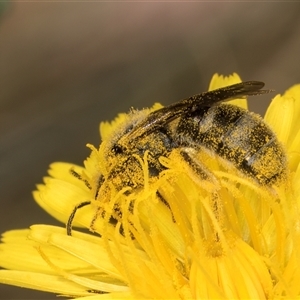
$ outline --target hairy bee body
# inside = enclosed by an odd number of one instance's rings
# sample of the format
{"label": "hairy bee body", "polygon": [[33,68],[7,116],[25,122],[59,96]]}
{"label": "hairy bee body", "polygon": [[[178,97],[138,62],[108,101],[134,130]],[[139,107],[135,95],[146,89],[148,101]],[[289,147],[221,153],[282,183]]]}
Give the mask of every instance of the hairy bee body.
{"label": "hairy bee body", "polygon": [[[207,180],[211,179],[212,174],[205,169],[205,164],[197,159],[197,153],[203,148],[220,157],[240,171],[243,175],[251,178],[261,185],[271,186],[285,177],[287,166],[285,151],[270,128],[261,117],[237,106],[222,103],[225,101],[248,95],[258,95],[271,92],[267,90],[260,90],[265,85],[261,82],[252,81],[240,83],[216,90],[199,94],[146,114],[142,111],[133,113],[129,123],[120,127],[105,145],[104,153],[106,164],[106,175],[100,175],[99,182],[96,192],[95,199],[101,201],[101,196],[109,186],[113,186],[118,191],[125,187],[129,187],[133,189],[141,188],[144,183],[144,172],[141,162],[147,152],[148,175],[153,181],[165,168],[160,162],[160,157],[167,157],[176,149],[187,163],[195,175]],[[90,204],[90,200],[79,204],[71,214],[67,226],[67,232],[71,235],[71,224],[77,209]]]}
{"label": "hairy bee body", "polygon": [[[112,163],[109,179],[118,190],[126,186],[135,188],[143,185],[143,171],[141,165],[134,155],[138,155],[142,159],[146,150],[148,153],[149,177],[155,177],[166,168],[159,163],[159,157],[163,156],[167,157],[175,149],[182,150],[184,160],[191,150],[199,151],[203,148],[208,150],[219,156],[233,165],[243,174],[250,177],[263,185],[272,185],[284,175],[286,166],[286,159],[284,151],[276,136],[261,117],[237,106],[226,104],[221,104],[210,107],[204,107],[182,116],[177,120],[169,123],[153,132],[146,135],[136,142],[132,141],[129,147],[124,147],[117,142],[111,146],[111,151],[107,153]],[[196,166],[199,170],[199,161]]]}

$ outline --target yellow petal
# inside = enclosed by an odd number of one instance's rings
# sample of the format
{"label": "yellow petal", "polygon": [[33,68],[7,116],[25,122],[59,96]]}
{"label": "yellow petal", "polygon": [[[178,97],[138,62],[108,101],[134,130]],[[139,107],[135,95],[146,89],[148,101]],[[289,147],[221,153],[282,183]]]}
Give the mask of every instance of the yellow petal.
{"label": "yellow petal", "polygon": [[64,279],[60,276],[48,275],[40,273],[20,271],[0,270],[0,282],[21,287],[26,288],[59,294],[64,295],[82,296],[90,294],[85,288],[77,284]]}
{"label": "yellow petal", "polygon": [[[133,295],[129,292],[130,293],[121,292],[123,293],[113,293],[105,294],[107,293],[100,295],[102,294],[99,294],[92,296],[83,297],[75,298],[75,300],[96,300],[103,299],[105,300],[110,299],[114,300],[127,299],[134,299]],[[144,298],[139,298],[142,299]]]}
{"label": "yellow petal", "polygon": [[[193,298],[204,299],[270,299],[272,295],[272,278],[267,267],[262,258],[254,250],[241,240],[238,240],[232,245],[230,250],[218,256],[209,256],[210,251],[209,248],[213,246],[208,244],[207,255],[200,258],[195,257],[191,269],[190,278]],[[192,255],[197,256],[197,252]]]}
{"label": "yellow petal", "polygon": [[295,131],[299,131],[300,127],[300,125],[298,121],[300,116],[300,84],[297,84],[288,89],[283,95],[285,97],[294,99],[295,103],[295,109],[294,113],[295,117],[293,125],[293,127]]}
{"label": "yellow petal", "polygon": [[[208,91],[209,90],[210,91],[224,87],[238,83],[240,83],[242,81],[238,74],[234,73],[232,75],[228,76],[219,75],[220,74],[214,74],[209,85]],[[238,106],[246,109],[248,108],[247,104],[247,100],[244,98],[241,98],[239,99],[232,100],[227,102],[230,104],[236,105]]]}
{"label": "yellow petal", "polygon": [[[51,178],[45,178],[46,185],[37,185],[38,190],[33,192],[34,198],[39,205],[52,216],[64,223],[66,223],[71,213],[76,205],[82,202],[90,200],[91,196],[88,189],[86,189],[63,180]],[[82,226],[89,227],[89,224],[93,218],[95,211],[90,206],[86,206],[88,207],[83,208],[76,214],[76,218],[74,221],[74,226]]]}
{"label": "yellow petal", "polygon": [[111,135],[117,126],[123,123],[128,119],[128,115],[125,113],[119,113],[118,115],[113,121],[109,122],[108,121],[100,123],[99,132],[100,130],[100,136],[102,140],[107,140]]}
{"label": "yellow petal", "polygon": [[290,134],[294,118],[294,112],[295,108],[294,101],[290,98],[284,97],[277,95],[272,101],[268,108],[265,116],[265,120],[271,127],[276,133],[279,140],[287,147],[289,142]]}
{"label": "yellow petal", "polygon": [[[38,251],[38,249],[41,245],[38,240],[29,239],[32,235],[31,231],[27,230],[17,231],[13,230],[5,233],[2,238],[2,244],[0,244],[0,249],[1,253],[0,260],[0,265],[5,268],[12,269],[43,273],[48,274],[55,274],[54,270],[50,268],[48,264],[42,259]],[[48,256],[52,258],[54,264],[59,265],[66,270],[73,270],[75,265],[78,270],[85,269],[91,266],[85,262],[80,260],[73,256],[50,245],[44,239],[43,243],[43,250]],[[61,228],[61,232],[65,232],[65,229]],[[51,229],[53,231],[52,226]]]}
{"label": "yellow petal", "polygon": [[87,188],[83,181],[78,180],[73,174],[72,176],[71,170],[73,170],[80,174],[85,170],[83,167],[68,163],[60,162],[56,162],[51,164],[50,165],[50,169],[49,167],[48,173],[51,177],[65,181],[71,184],[76,185],[81,188],[85,190]]}

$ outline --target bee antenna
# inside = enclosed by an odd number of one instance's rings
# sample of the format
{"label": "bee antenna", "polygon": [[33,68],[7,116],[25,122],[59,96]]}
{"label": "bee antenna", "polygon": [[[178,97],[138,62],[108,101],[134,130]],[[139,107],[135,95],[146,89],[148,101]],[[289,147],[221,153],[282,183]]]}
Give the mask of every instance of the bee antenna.
{"label": "bee antenna", "polygon": [[87,189],[92,189],[92,188],[89,182],[87,181],[89,180],[84,179],[79,173],[74,170],[74,168],[71,168],[70,171],[71,174],[76,178],[84,182],[84,184],[89,188]]}
{"label": "bee antenna", "polygon": [[91,201],[86,201],[82,202],[75,206],[71,214],[70,215],[68,220],[66,224],[67,235],[71,236],[72,234],[72,224],[74,220],[75,215],[78,209],[82,208],[83,207],[91,204]]}

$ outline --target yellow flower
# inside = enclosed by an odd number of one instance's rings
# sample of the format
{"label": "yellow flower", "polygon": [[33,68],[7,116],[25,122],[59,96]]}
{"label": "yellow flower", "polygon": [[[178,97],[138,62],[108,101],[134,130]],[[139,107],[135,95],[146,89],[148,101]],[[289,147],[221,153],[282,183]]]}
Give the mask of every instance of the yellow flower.
{"label": "yellow flower", "polygon": [[[299,217],[300,189],[300,122],[300,84],[288,90],[284,95],[275,97],[266,114],[265,120],[276,133],[286,151],[288,159],[288,170],[283,179],[272,186],[260,185],[211,152],[199,151],[194,155],[200,163],[204,162],[209,179],[196,175],[175,149],[167,156],[158,157],[159,163],[163,167],[158,176],[149,176],[153,164],[152,153],[146,150],[142,156],[135,154],[119,155],[120,149],[114,149],[114,156],[109,149],[114,141],[121,138],[120,131],[162,107],[158,103],[150,109],[121,114],[111,123],[102,123],[100,127],[102,142],[98,150],[90,144],[91,154],[82,167],[66,163],[55,163],[50,166],[49,175],[33,194],[36,202],[51,215],[66,224],[71,235],[67,235],[66,229],[47,225],[33,225],[29,229],[15,230],[4,233],[0,247],[0,265],[8,270],[0,270],[0,282],[13,285],[45,291],[80,299],[102,299],[149,298],[172,299],[300,299],[300,228]],[[214,76],[209,89],[214,89],[240,82],[239,76],[235,74],[229,77]],[[154,149],[163,145],[151,138],[146,138],[144,147]],[[94,233],[71,231],[71,226],[88,229]],[[245,98],[230,102],[245,108]],[[115,166],[118,176],[111,176],[111,166]],[[134,185],[144,187],[134,190]],[[271,164],[279,162],[270,160]]]}

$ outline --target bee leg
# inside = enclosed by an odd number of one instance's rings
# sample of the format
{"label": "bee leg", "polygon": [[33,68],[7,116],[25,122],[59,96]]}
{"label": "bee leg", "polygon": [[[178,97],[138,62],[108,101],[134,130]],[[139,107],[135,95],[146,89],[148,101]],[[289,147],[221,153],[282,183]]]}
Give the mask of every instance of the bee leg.
{"label": "bee leg", "polygon": [[199,179],[208,181],[214,184],[215,187],[219,188],[219,183],[216,177],[205,165],[200,162],[198,158],[196,158],[195,151],[194,149],[187,148],[184,148],[180,149],[180,154],[181,156],[185,161],[188,165],[192,172],[190,175],[194,179],[196,174]]}
{"label": "bee leg", "polygon": [[79,209],[83,207],[91,204],[91,201],[86,201],[82,202],[75,206],[71,214],[70,215],[66,225],[67,235],[71,236],[72,234],[72,226],[75,215],[78,210]]}
{"label": "bee leg", "polygon": [[90,231],[94,233],[96,231],[95,227],[95,223],[98,217],[99,212],[100,214],[100,210],[98,207],[97,210],[90,224],[89,229]]}
{"label": "bee leg", "polygon": [[109,292],[105,292],[98,290],[87,290],[87,292],[95,294],[106,294]]}
{"label": "bee leg", "polygon": [[[105,216],[106,212],[104,211],[103,207],[97,207],[96,212],[91,222],[90,223],[89,230],[94,233],[97,231],[96,228],[96,222],[99,217],[102,219],[106,217]],[[115,210],[116,215],[111,215],[109,218],[109,223],[113,225],[114,227],[118,223],[118,219],[120,221],[122,217],[122,214],[120,208],[115,207],[114,212]],[[120,233],[124,236],[123,227],[121,223],[120,229]]]}
{"label": "bee leg", "polygon": [[[212,211],[215,218],[221,225],[224,213],[222,207],[222,202],[219,196],[218,190],[220,190],[220,184],[218,180],[214,174],[204,165],[196,157],[194,149],[186,148],[180,150],[180,153],[182,157],[187,163],[191,172],[190,171],[191,178],[196,179],[195,181],[200,183],[200,185],[204,183],[199,181],[202,180],[208,181],[213,184],[213,189],[211,190],[210,205]],[[219,234],[217,228],[214,228],[214,237],[215,241],[220,241]]]}
{"label": "bee leg", "polygon": [[176,221],[173,213],[171,208],[169,204],[161,194],[158,190],[156,193],[156,195],[161,202],[168,208],[172,216],[172,220],[175,224],[176,222]]}

